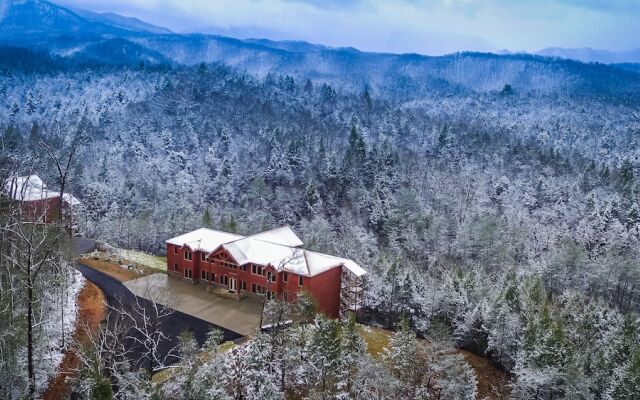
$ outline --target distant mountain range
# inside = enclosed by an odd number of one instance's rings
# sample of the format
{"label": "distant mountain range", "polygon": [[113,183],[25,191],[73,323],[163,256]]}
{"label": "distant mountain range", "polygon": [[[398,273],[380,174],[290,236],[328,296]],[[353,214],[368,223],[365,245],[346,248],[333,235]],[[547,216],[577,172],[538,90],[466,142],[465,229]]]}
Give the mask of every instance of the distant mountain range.
{"label": "distant mountain range", "polygon": [[614,52],[603,50],[599,50],[586,47],[573,49],[569,48],[549,47],[537,52],[536,55],[547,56],[565,58],[585,62],[597,62],[607,64],[630,63],[640,63],[640,48],[631,51],[621,52]]}
{"label": "distant mountain range", "polygon": [[496,54],[504,55],[525,54],[530,54],[548,57],[566,59],[578,61],[586,63],[619,64],[623,64],[640,63],[640,49],[622,52],[613,52],[605,50],[592,49],[588,47],[580,48],[549,47],[533,53],[521,52],[514,52],[507,49],[503,49],[496,52]]}
{"label": "distant mountain range", "polygon": [[91,11],[79,9],[73,9],[74,12],[84,18],[90,21],[113,26],[121,29],[160,34],[168,34],[172,33],[169,29],[153,25],[132,17],[127,17],[112,13],[96,13]]}
{"label": "distant mountain range", "polygon": [[[434,91],[500,91],[507,83],[516,92],[596,94],[603,96],[639,95],[640,91],[640,77],[637,65],[632,63],[640,57],[640,52],[631,52],[624,56],[587,49],[545,49],[537,55],[509,54],[463,53],[435,57],[412,54],[395,54],[362,52],[353,48],[334,48],[297,41],[273,41],[265,39],[241,40],[223,36],[204,34],[177,34],[137,19],[110,13],[101,14],[83,10],[65,8],[44,0],[0,0],[0,46],[7,47],[0,53],[17,55],[0,61],[0,67],[10,68],[12,63],[39,69],[44,65],[147,65],[196,65],[200,63],[223,63],[242,72],[261,78],[270,73],[291,75],[297,78],[323,81],[337,87],[359,91],[366,87],[389,95],[403,97],[422,97]],[[623,65],[610,66],[558,59],[567,58],[589,61],[627,63]],[[24,48],[32,53],[26,54],[13,48]]]}

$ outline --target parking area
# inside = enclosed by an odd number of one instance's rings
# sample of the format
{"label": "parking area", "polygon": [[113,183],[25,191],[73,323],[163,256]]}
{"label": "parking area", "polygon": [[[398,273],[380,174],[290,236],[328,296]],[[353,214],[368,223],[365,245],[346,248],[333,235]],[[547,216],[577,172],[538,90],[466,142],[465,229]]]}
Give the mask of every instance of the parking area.
{"label": "parking area", "polygon": [[192,316],[196,317],[213,324],[246,336],[254,334],[260,323],[262,304],[260,300],[250,297],[239,301],[221,297],[206,291],[202,284],[193,285],[163,274],[154,274],[125,282],[124,285],[135,295],[155,302]]}

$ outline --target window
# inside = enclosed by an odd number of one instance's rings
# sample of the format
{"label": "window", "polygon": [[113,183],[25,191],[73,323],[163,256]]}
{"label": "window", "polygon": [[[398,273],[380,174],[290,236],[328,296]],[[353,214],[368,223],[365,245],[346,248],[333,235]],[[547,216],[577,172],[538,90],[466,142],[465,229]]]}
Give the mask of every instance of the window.
{"label": "window", "polygon": [[220,284],[223,285],[228,285],[228,276],[224,275],[223,274],[220,278]]}
{"label": "window", "polygon": [[254,283],[252,283],[251,292],[254,293],[263,295],[265,294],[265,290],[264,287],[261,286]]}
{"label": "window", "polygon": [[268,296],[266,296],[268,300],[271,300],[275,299],[275,294],[274,292],[269,290],[266,294]]}
{"label": "window", "polygon": [[192,260],[192,253],[189,251],[185,251],[184,255],[184,259],[189,261]]}
{"label": "window", "polygon": [[201,261],[205,262],[206,260],[206,255],[203,251],[203,253],[201,253]]}
{"label": "window", "polygon": [[192,279],[193,278],[192,271],[191,269],[185,269],[184,272],[185,279],[186,278]]}
{"label": "window", "polygon": [[303,278],[304,277],[300,276],[298,278],[298,284],[299,286],[303,286]]}
{"label": "window", "polygon": [[176,255],[178,254],[178,248],[179,247],[175,246],[173,248],[173,254]]}
{"label": "window", "polygon": [[232,269],[236,269],[238,268],[236,264],[230,262],[219,260],[218,261],[219,265],[222,267],[224,267]]}
{"label": "window", "polygon": [[271,282],[275,282],[276,280],[276,276],[274,272],[269,271],[267,274],[267,279]]}
{"label": "window", "polygon": [[283,292],[283,297],[285,301],[288,301],[288,292],[284,291],[286,292]]}
{"label": "window", "polygon": [[241,281],[240,284],[240,289],[246,291],[246,281]]}
{"label": "window", "polygon": [[178,270],[178,264],[176,263],[174,263],[174,271],[177,272]]}
{"label": "window", "polygon": [[288,274],[289,273],[285,272],[283,274],[283,280],[284,282],[288,282]]}
{"label": "window", "polygon": [[215,273],[211,273],[211,281],[215,283],[216,279],[216,277]]}
{"label": "window", "polygon": [[252,264],[252,273],[256,275],[259,275],[263,276],[265,275],[265,271],[262,266]]}
{"label": "window", "polygon": [[243,272],[247,272],[247,266],[246,264],[241,266],[241,269]]}
{"label": "window", "polygon": [[206,271],[201,271],[201,279],[205,280],[206,278]]}

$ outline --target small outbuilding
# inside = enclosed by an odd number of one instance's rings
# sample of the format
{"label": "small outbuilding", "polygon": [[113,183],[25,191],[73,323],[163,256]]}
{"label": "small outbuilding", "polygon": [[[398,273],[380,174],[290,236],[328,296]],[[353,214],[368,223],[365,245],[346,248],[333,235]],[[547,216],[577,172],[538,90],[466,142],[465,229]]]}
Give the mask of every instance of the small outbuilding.
{"label": "small outbuilding", "polygon": [[60,192],[49,190],[46,185],[40,177],[36,175],[26,175],[28,176],[14,177],[7,180],[4,189],[4,193],[12,200],[20,203],[20,208],[24,216],[33,221],[40,221],[46,223],[51,223],[57,221],[61,217],[60,212],[62,212],[62,218],[67,218],[71,220],[74,209],[81,205],[80,201],[75,197],[69,193],[65,193],[61,196]]}

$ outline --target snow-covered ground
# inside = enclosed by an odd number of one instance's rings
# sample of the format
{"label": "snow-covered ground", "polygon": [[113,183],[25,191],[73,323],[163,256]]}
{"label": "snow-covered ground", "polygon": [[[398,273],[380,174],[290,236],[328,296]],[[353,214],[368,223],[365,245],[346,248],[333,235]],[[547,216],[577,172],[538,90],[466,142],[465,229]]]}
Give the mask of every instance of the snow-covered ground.
{"label": "snow-covered ground", "polygon": [[[45,390],[50,379],[54,377],[63,358],[65,350],[69,348],[72,344],[78,312],[78,296],[85,282],[85,278],[76,269],[71,269],[66,279],[56,283],[60,286],[53,287],[49,293],[47,301],[43,302],[46,308],[42,312],[42,330],[39,334],[43,336],[37,341],[38,345],[35,352],[37,391]],[[61,290],[65,294],[61,299],[59,295]]]}
{"label": "snow-covered ground", "polygon": [[167,266],[165,257],[156,256],[146,253],[140,251],[123,249],[117,249],[117,251],[122,258],[135,263],[150,267],[151,268],[162,270],[166,270]]}

